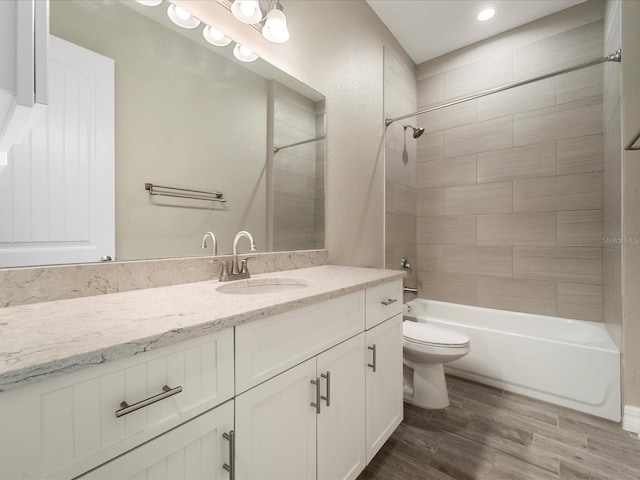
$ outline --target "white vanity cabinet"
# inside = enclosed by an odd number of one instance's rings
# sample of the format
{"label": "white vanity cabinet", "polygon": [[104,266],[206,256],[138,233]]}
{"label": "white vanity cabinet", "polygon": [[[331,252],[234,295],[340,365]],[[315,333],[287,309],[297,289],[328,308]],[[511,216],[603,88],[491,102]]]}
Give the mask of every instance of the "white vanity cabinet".
{"label": "white vanity cabinet", "polygon": [[403,381],[402,376],[403,370],[402,335],[402,314],[398,314],[366,332],[367,357],[366,388],[366,440],[367,464],[371,460],[401,422],[403,418]]}
{"label": "white vanity cabinet", "polygon": [[225,403],[188,422],[93,470],[79,478],[85,480],[94,480],[115,479],[122,480],[145,479],[175,479],[208,480],[229,479],[229,474],[225,467],[230,465],[230,445],[224,435],[233,430],[234,414],[233,399]]}
{"label": "white vanity cabinet", "polygon": [[401,281],[394,281],[317,305],[236,328],[236,480],[260,480],[288,478],[334,480],[355,479],[403,419],[402,387]]}
{"label": "white vanity cabinet", "polygon": [[364,333],[346,341],[252,389],[236,398],[236,480],[259,480],[287,478],[296,479],[324,479],[328,480],[355,479],[365,466],[364,377]]}
{"label": "white vanity cabinet", "polygon": [[[156,342],[166,341],[168,345],[147,351],[144,344],[124,343],[95,355],[94,366],[0,393],[0,479],[34,478],[61,479],[135,479],[139,478],[252,480],[285,479],[354,480],[402,420],[402,368],[401,305],[401,283],[397,281],[346,294],[342,292],[327,300],[279,313],[280,303],[262,318],[262,310],[231,328],[176,343],[162,336]],[[63,371],[73,365],[74,357],[60,360],[51,371]],[[109,353],[123,358],[105,363]]]}
{"label": "white vanity cabinet", "polygon": [[[141,454],[133,449],[151,440],[150,445],[164,441],[160,435],[233,398],[234,393],[233,348],[233,329],[227,329],[216,333],[40,382],[21,388],[0,393],[0,422],[4,433],[0,437],[0,478],[73,478],[130,451],[125,457],[136,458]],[[128,463],[118,460],[118,475],[104,478],[128,478],[140,470],[124,471]],[[127,411],[123,401],[134,411],[121,415]],[[148,405],[139,403],[149,399]]]}

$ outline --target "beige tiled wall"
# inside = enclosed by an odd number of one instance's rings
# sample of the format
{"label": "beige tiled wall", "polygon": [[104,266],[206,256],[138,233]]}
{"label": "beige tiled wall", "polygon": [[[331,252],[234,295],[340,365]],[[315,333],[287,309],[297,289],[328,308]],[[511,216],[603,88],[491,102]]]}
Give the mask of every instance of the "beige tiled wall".
{"label": "beige tiled wall", "polygon": [[[417,260],[416,237],[416,229],[421,227],[416,224],[417,195],[417,181],[416,167],[417,143],[410,128],[405,134],[403,124],[417,125],[412,118],[403,121],[399,121],[390,125],[385,132],[385,268],[400,269],[401,258],[407,258],[414,268]],[[414,65],[393,55],[388,49],[384,50],[384,103],[385,117],[396,117],[416,110],[416,83]],[[404,281],[405,286],[417,286],[417,273],[415,269]],[[407,296],[407,300],[412,298]]]}
{"label": "beige tiled wall", "polygon": [[[428,131],[417,142],[416,221],[418,281],[421,297],[488,307],[597,321],[603,320],[603,223],[608,222],[603,210],[603,185],[607,180],[603,165],[603,66],[594,66],[419,116],[418,123]],[[417,106],[425,107],[510,82],[525,79],[602,56],[604,7],[601,3],[591,2],[417,66]]]}
{"label": "beige tiled wall", "polygon": [[[607,65],[604,71],[604,84],[605,92],[603,100],[604,112],[603,161],[604,178],[603,185],[604,195],[603,218],[603,284],[604,318],[607,328],[618,347],[622,349],[622,302],[621,269],[622,257],[620,241],[622,237],[621,214],[622,209],[621,198],[621,113],[620,109],[621,93],[621,72],[620,65]],[[604,52],[614,51],[621,47],[621,2],[611,0],[607,5],[604,24]]]}

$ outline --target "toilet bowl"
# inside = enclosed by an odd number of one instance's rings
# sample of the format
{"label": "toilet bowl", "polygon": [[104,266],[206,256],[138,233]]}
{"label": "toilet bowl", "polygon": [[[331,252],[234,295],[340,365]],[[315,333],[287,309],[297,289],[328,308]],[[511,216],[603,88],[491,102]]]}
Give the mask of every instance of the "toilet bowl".
{"label": "toilet bowl", "polygon": [[470,342],[469,337],[462,333],[425,323],[404,320],[403,325],[404,386],[404,397],[405,401],[424,408],[433,409],[443,409],[449,405],[449,400],[445,378],[443,364],[460,358],[470,352]]}

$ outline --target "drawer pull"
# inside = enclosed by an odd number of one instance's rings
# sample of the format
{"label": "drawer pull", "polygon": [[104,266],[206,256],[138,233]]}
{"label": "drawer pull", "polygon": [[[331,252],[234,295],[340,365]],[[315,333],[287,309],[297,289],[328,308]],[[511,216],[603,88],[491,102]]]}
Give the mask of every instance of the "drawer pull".
{"label": "drawer pull", "polygon": [[382,303],[381,301],[382,305],[387,306],[396,302],[397,302],[397,299],[389,299],[385,301],[383,299]]}
{"label": "drawer pull", "polygon": [[375,374],[376,370],[376,368],[377,358],[376,360],[377,354],[377,349],[376,344],[373,344],[373,346],[366,347],[373,352],[373,359],[372,363],[367,365],[368,367],[372,368],[372,369]]}
{"label": "drawer pull", "polygon": [[229,472],[229,476],[230,480],[235,480],[235,433],[233,429],[227,433],[223,433],[223,438],[229,441],[229,463],[222,464],[224,469]]}
{"label": "drawer pull", "polygon": [[321,377],[326,379],[326,396],[321,396],[320,398],[326,402],[326,406],[329,407],[330,405],[330,386],[331,380],[330,371],[326,371],[328,372],[325,374],[321,374]]}
{"label": "drawer pull", "polygon": [[163,392],[136,403],[130,405],[125,401],[121,402],[120,406],[121,408],[115,412],[115,416],[118,418],[169,397],[182,392],[182,387],[180,386],[176,387],[172,389],[165,385],[163,388]]}
{"label": "drawer pull", "polygon": [[320,414],[321,412],[321,407],[320,402],[321,398],[320,389],[320,378],[318,377],[317,376],[315,380],[311,380],[310,383],[316,386],[316,402],[311,402],[311,406],[315,408],[316,410],[316,414]]}

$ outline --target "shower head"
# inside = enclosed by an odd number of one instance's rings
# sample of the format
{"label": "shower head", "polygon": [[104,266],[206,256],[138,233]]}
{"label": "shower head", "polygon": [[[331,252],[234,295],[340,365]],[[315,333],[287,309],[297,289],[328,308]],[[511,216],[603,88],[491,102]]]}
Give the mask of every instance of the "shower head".
{"label": "shower head", "polygon": [[421,136],[424,132],[425,130],[424,128],[420,128],[414,127],[410,125],[403,125],[403,126],[405,133],[407,128],[411,128],[413,131],[413,138],[416,139]]}

